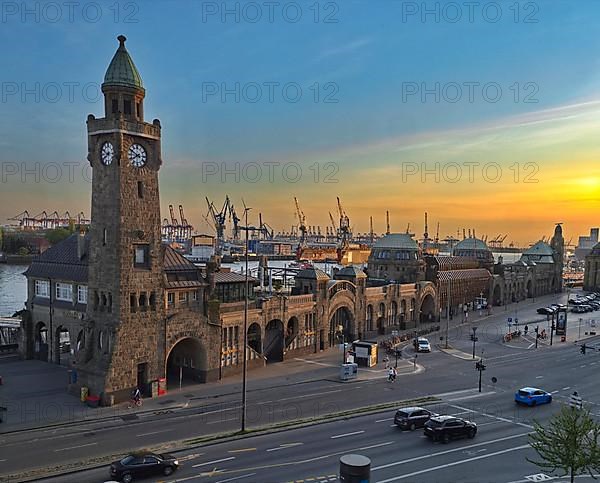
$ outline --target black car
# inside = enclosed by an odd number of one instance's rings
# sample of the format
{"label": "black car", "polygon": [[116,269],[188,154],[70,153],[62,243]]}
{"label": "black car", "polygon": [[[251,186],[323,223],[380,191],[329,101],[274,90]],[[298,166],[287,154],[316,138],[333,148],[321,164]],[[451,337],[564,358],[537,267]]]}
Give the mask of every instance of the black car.
{"label": "black car", "polygon": [[475,423],[459,418],[451,416],[435,416],[425,423],[424,430],[424,434],[435,442],[440,441],[447,443],[452,439],[465,438],[474,438],[477,431],[477,427]]}
{"label": "black car", "polygon": [[167,454],[158,454],[148,452],[144,453],[137,453],[131,454],[120,460],[111,464],[110,471],[110,476],[119,480],[125,483],[130,483],[136,478],[144,478],[161,474],[167,476],[171,475],[179,466],[179,462],[174,456]]}
{"label": "black car", "polygon": [[552,315],[556,311],[554,308],[550,307],[542,307],[537,309],[537,313],[539,314],[546,315]]}
{"label": "black car", "polygon": [[427,421],[436,414],[426,409],[419,407],[405,407],[397,410],[394,419],[395,424],[402,429],[410,429],[411,431],[424,426]]}

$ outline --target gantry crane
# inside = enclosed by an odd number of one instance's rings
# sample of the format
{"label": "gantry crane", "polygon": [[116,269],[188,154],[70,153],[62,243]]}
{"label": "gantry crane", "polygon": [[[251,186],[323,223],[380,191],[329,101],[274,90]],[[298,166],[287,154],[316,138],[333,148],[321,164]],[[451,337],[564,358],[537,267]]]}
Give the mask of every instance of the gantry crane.
{"label": "gantry crane", "polygon": [[305,242],[307,229],[305,216],[302,210],[300,209],[298,201],[296,197],[294,197],[296,211],[296,215],[298,218],[298,228],[301,234],[300,244],[303,245]]}
{"label": "gantry crane", "polygon": [[349,218],[342,207],[341,202],[339,197],[337,197],[337,204],[339,215],[339,232],[340,242],[342,247],[347,245],[351,238],[351,233],[350,222]]}

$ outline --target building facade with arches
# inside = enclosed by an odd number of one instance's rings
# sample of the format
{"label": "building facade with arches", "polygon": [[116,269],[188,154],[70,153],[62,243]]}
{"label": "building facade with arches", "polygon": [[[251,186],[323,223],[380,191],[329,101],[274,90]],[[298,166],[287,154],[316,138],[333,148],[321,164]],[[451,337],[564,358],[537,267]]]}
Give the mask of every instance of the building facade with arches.
{"label": "building facade with arches", "polygon": [[[300,270],[295,277],[295,285],[291,293],[248,290],[245,277],[222,268],[217,257],[201,269],[162,242],[158,175],[162,165],[160,120],[144,121],[145,90],[140,75],[125,46],[125,37],[119,36],[119,46],[109,66],[102,85],[105,101],[104,118],[88,117],[88,160],[92,169],[91,222],[89,232],[75,234],[41,254],[27,270],[28,296],[22,327],[21,356],[67,365],[73,370],[69,388],[75,393],[85,386],[106,405],[128,399],[133,389],[138,387],[148,396],[156,396],[161,385],[177,384],[181,381],[199,383],[213,381],[241,370],[244,351],[244,304],[248,292],[247,331],[247,358],[252,367],[324,350],[345,340],[366,339],[398,329],[409,329],[435,320],[438,307],[436,287],[432,283],[421,281],[406,283],[392,282],[368,288],[366,274],[353,267],[342,269],[332,277],[317,269]],[[258,283],[250,278],[252,289]]]}

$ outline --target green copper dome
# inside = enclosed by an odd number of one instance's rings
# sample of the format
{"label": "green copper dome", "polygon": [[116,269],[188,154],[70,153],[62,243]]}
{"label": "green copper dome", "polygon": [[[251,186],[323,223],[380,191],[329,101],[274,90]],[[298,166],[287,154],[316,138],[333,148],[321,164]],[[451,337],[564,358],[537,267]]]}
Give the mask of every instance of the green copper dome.
{"label": "green copper dome", "polygon": [[111,62],[105,75],[103,86],[117,86],[143,89],[143,84],[142,79],[134,63],[125,46],[126,37],[121,35],[118,38],[120,45]]}

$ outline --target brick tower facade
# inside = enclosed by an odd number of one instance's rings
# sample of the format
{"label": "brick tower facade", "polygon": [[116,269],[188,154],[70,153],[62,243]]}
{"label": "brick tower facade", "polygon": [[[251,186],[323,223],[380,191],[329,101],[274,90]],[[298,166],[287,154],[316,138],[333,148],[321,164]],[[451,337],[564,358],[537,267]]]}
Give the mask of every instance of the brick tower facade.
{"label": "brick tower facade", "polygon": [[136,385],[145,393],[149,390],[148,383],[164,373],[164,359],[156,347],[164,347],[164,332],[159,321],[164,321],[160,214],[158,172],[161,166],[161,126],[157,119],[151,124],[144,122],[143,102],[145,93],[140,76],[125,47],[125,37],[119,36],[120,45],[106,73],[102,88],[105,98],[105,117],[97,119],[92,115],[88,116],[88,159],[93,171],[89,269],[89,300],[86,317],[96,340],[92,341],[91,357],[79,370],[82,385],[87,385],[94,394],[103,394],[109,405],[111,397],[122,401]]}

